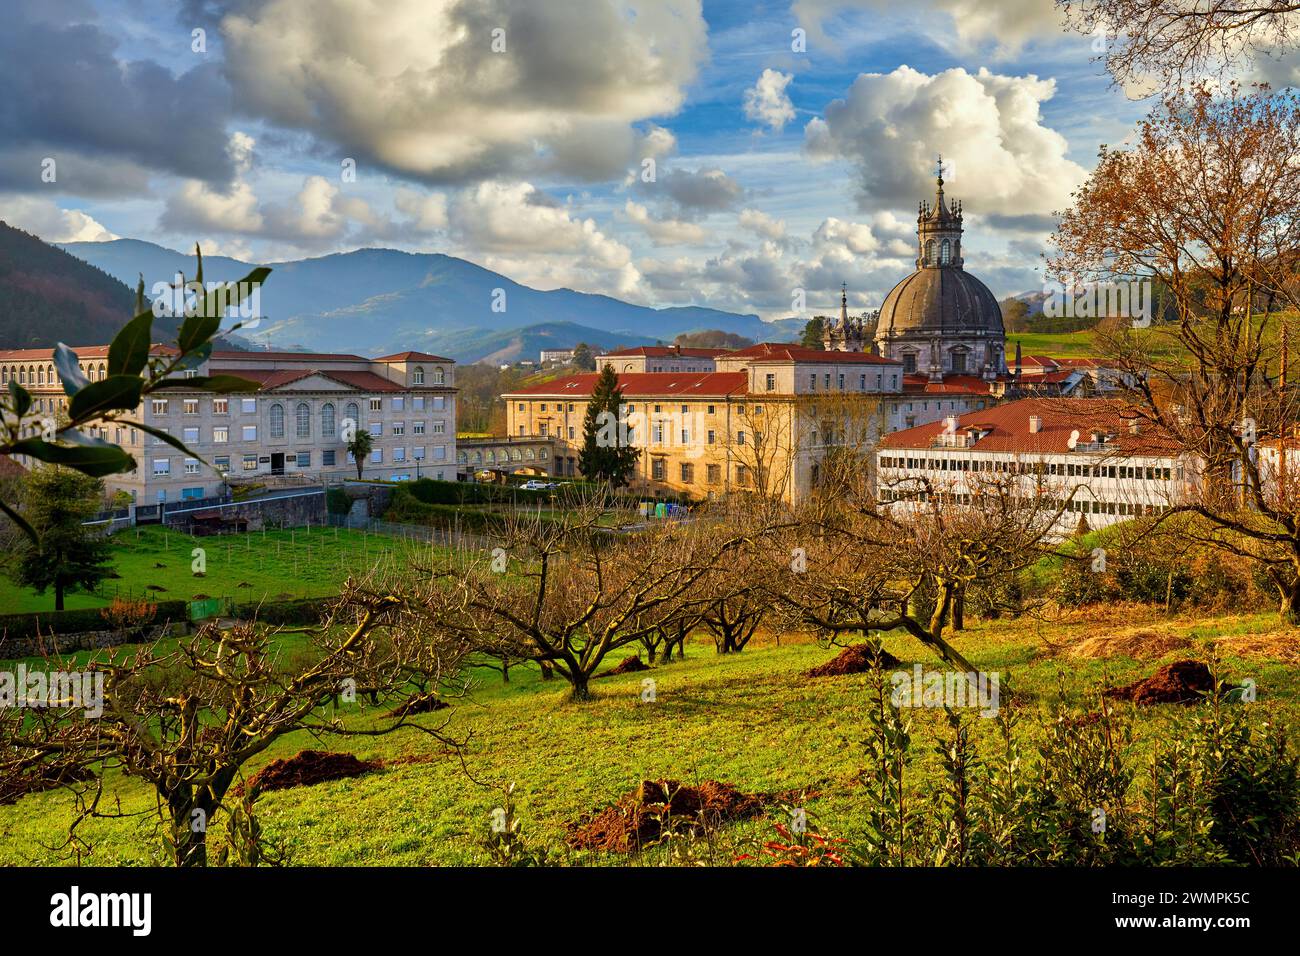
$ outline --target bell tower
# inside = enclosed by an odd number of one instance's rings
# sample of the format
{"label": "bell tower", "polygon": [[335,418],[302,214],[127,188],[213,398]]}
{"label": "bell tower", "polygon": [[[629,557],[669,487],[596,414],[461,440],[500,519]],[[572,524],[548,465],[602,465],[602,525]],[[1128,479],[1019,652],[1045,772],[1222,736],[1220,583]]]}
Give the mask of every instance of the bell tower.
{"label": "bell tower", "polygon": [[961,240],[963,228],[962,209],[960,201],[945,199],[942,156],[937,161],[936,177],[937,181],[934,204],[923,201],[918,205],[918,256],[916,263],[917,269],[942,268],[962,268]]}

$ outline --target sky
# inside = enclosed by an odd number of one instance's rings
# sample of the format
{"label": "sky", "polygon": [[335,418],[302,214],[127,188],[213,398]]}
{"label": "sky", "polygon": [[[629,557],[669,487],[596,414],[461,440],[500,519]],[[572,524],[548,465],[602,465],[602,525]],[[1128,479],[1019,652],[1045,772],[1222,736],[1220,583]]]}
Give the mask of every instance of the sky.
{"label": "sky", "polygon": [[132,238],[268,263],[374,246],[460,256],[538,289],[571,288],[658,307],[691,304],[778,318],[803,310],[834,311],[844,282],[854,311],[877,307],[890,288],[914,268],[916,203],[933,198],[936,157],[943,155],[947,196],[964,202],[966,266],[1000,297],[1042,288],[1041,257],[1055,220],[1105,144],[1121,144],[1152,105],[1115,90],[1095,59],[1100,38],[1066,32],[1053,0],[227,0],[7,0],[0,37],[0,218],[54,243]]}

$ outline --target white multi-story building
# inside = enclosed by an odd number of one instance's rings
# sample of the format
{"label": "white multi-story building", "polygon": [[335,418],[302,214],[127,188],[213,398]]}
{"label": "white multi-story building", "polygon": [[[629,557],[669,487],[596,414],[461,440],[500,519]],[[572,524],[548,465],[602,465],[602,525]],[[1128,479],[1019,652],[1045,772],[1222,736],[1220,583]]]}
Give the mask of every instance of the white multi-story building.
{"label": "white multi-story building", "polygon": [[718,348],[698,348],[675,346],[644,346],[614,351],[596,356],[596,367],[598,371],[611,364],[617,373],[691,372],[704,373],[718,370],[715,361],[718,356],[730,354],[727,350]]}
{"label": "white multi-story building", "polygon": [[1070,533],[1085,516],[1089,527],[1096,528],[1160,512],[1183,499],[1197,478],[1193,460],[1182,454],[1176,441],[1117,401],[1105,399],[1030,398],[888,434],[877,449],[877,497],[888,506],[913,507],[938,495],[959,504],[967,503],[991,481],[1013,481],[1026,497],[1033,497],[1047,507],[1064,507],[1057,530]]}
{"label": "white multi-story building", "polygon": [[[414,351],[372,359],[346,354],[216,351],[192,372],[192,376],[233,375],[255,382],[257,390],[220,396],[201,389],[175,388],[153,394],[128,418],[178,438],[200,457],[188,457],[161,439],[127,423],[104,427],[100,436],[125,448],[138,462],[134,472],[105,478],[107,492],[126,491],[138,505],[217,496],[240,480],[256,482],[296,475],[309,479],[357,476],[345,439],[347,422],[372,434],[372,450],[363,466],[364,477],[399,480],[421,477],[456,479],[456,418],[453,360]],[[34,395],[34,414],[56,419],[67,404],[48,349],[0,351],[0,386],[15,381]],[[75,348],[83,372],[92,382],[106,376],[108,346]],[[155,344],[153,355],[175,354],[175,349]]]}

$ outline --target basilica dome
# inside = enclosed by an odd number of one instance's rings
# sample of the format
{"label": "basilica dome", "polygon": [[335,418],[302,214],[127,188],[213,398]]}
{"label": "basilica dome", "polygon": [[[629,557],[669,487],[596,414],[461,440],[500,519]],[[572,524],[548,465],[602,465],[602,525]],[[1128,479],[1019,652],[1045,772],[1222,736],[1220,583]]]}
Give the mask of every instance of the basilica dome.
{"label": "basilica dome", "polygon": [[979,279],[959,268],[933,268],[923,267],[901,280],[887,295],[880,309],[877,335],[919,332],[939,334],[946,332],[981,330],[1001,336],[1004,330],[1000,308],[994,295]]}

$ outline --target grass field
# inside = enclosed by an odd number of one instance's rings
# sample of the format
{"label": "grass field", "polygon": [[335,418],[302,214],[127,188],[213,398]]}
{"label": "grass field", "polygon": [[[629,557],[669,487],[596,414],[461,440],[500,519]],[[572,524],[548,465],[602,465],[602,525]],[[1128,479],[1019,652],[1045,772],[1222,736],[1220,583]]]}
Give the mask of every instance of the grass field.
{"label": "grass field", "polygon": [[[191,600],[197,595],[234,599],[238,603],[272,601],[337,594],[339,584],[350,575],[429,553],[429,545],[386,536],[336,528],[303,528],[197,538],[155,526],[124,530],[112,537],[116,578],[105,580],[97,593],[69,593],[65,602],[68,609],[107,606],[116,594],[154,600]],[[54,610],[53,591],[40,595],[18,587],[7,577],[0,575],[0,614]],[[192,574],[193,549],[204,548],[206,568],[203,578]]]}
{"label": "grass field", "polygon": [[[542,683],[531,668],[516,668],[509,686],[484,670],[470,698],[419,720],[429,727],[449,718],[448,732],[468,741],[462,761],[426,736],[406,729],[385,737],[315,740],[303,734],[283,739],[246,770],[250,773],[270,760],[308,749],[350,750],[367,759],[417,755],[419,759],[356,778],[264,794],[256,805],[267,837],[289,841],[295,865],[478,864],[487,860],[482,844],[503,783],[515,782],[517,811],[530,843],[551,845],[561,861],[599,864],[656,861],[657,850],[635,859],[564,850],[565,826],[585,812],[606,806],[644,778],[719,779],[751,792],[812,788],[818,794],[804,802],[811,819],[827,833],[851,839],[863,832],[865,795],[854,779],[865,762],[866,677],[859,675],[808,680],[801,673],[835,653],[810,642],[765,642],[736,655],[718,656],[707,641],[694,640],[685,661],[594,682],[597,698],[586,705],[569,703],[562,683]],[[1161,662],[1205,653],[1205,640],[1277,632],[1272,616],[1164,618],[1153,611],[1126,607],[1095,611],[1089,617],[1048,624],[1031,621],[981,623],[955,639],[976,666],[1011,676],[1018,704],[1032,711],[1049,708],[1063,685],[1068,704],[1085,710],[1101,681],[1125,682],[1150,674]],[[160,860],[161,841],[154,829],[152,790],[114,773],[108,778],[105,805],[120,805],[126,819],[86,821],[79,833],[92,844],[90,865],[143,864]],[[59,845],[73,810],[70,793],[51,790],[0,808],[0,865],[69,862]],[[1300,680],[1293,662],[1224,653],[1223,668],[1233,679],[1255,678],[1259,703],[1295,732],[1300,721]],[[1196,644],[1151,660],[1075,658],[1065,649],[1086,637],[1126,632],[1140,626],[1191,637]],[[1138,710],[1130,759],[1140,766],[1153,745],[1196,708],[1163,706]],[[937,774],[936,743],[942,711],[911,711],[918,774]],[[770,819],[729,826],[718,863],[729,862],[737,839],[770,831]],[[909,639],[891,636],[885,643],[905,664],[935,665],[932,655]],[[655,703],[640,701],[641,680],[650,675],[657,683]],[[373,718],[354,708],[347,721],[355,727],[373,727]],[[992,741],[991,722],[975,720],[980,745]]]}

